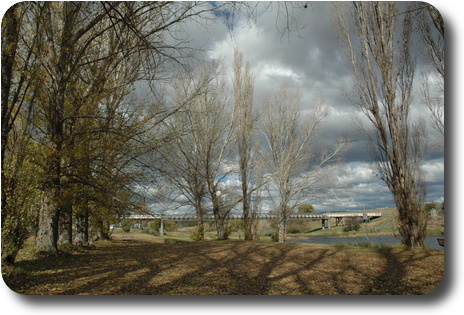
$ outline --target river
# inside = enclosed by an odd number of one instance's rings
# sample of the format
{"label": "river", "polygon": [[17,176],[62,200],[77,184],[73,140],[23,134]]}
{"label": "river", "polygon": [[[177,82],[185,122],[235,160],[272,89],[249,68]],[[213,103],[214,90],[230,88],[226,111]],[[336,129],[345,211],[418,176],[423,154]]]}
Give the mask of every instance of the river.
{"label": "river", "polygon": [[[398,245],[401,243],[399,237],[395,236],[375,236],[353,237],[319,236],[316,236],[305,239],[295,240],[287,240],[287,242],[292,243],[303,243],[324,244],[328,244],[330,245],[342,243],[368,243],[375,244],[394,245]],[[426,247],[436,250],[444,250],[444,248],[438,244],[437,238],[442,238],[439,236],[427,236],[425,239],[425,243]]]}

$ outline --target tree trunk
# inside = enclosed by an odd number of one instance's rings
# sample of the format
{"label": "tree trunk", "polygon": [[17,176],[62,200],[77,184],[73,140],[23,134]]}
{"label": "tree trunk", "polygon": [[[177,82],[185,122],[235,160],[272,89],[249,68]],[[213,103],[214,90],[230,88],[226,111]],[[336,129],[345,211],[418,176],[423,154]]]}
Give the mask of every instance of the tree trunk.
{"label": "tree trunk", "polygon": [[286,228],[287,223],[285,217],[286,216],[282,213],[279,213],[278,226],[278,241],[282,243],[284,243],[286,238],[286,232],[287,226]]}
{"label": "tree trunk", "polygon": [[220,203],[218,199],[217,193],[214,191],[211,193],[211,197],[213,206],[213,214],[215,219],[217,235],[217,239],[220,240],[225,240],[226,238],[224,224],[224,216],[221,216],[220,209]]}
{"label": "tree trunk", "polygon": [[243,224],[244,222],[244,239],[245,241],[249,241],[253,240],[252,230],[251,228],[252,226],[250,218],[249,211],[248,207],[244,205],[243,211],[244,219]]}
{"label": "tree trunk", "polygon": [[109,224],[104,222],[103,220],[98,220],[95,225],[95,240],[103,239],[108,240],[110,239],[109,232]]}
{"label": "tree trunk", "polygon": [[84,246],[88,246],[89,244],[89,234],[88,217],[88,213],[86,213],[82,214],[76,215],[76,229],[75,233],[74,242],[75,245]]}
{"label": "tree trunk", "polygon": [[59,209],[55,194],[56,194],[53,189],[47,189],[44,193],[39,213],[39,218],[37,235],[36,240],[36,245],[37,249],[53,253],[58,253],[57,245],[58,229]]}
{"label": "tree trunk", "polygon": [[199,236],[197,240],[200,241],[204,241],[204,225],[203,218],[200,218],[199,216],[197,223],[197,230],[198,236]]}
{"label": "tree trunk", "polygon": [[217,231],[217,239],[220,240],[226,240],[227,238],[225,234],[224,221],[225,220],[220,218],[216,221]]}
{"label": "tree trunk", "polygon": [[195,203],[196,204],[197,220],[197,232],[199,236],[198,240],[200,241],[204,241],[204,226],[203,211],[201,201],[201,197],[198,197]]}
{"label": "tree trunk", "polygon": [[[14,70],[14,60],[15,60],[19,36],[19,24],[17,16],[18,4],[16,4],[6,11],[2,20],[1,65],[1,158],[1,169],[3,174],[4,168],[4,161],[8,140],[8,135],[13,125],[11,123],[13,110],[9,104],[10,100],[9,96],[11,87]],[[4,194],[2,192],[2,199]]]}
{"label": "tree trunk", "polygon": [[59,233],[58,238],[58,245],[71,244],[72,244],[72,206],[68,204],[61,207],[59,219],[59,225],[58,229]]}
{"label": "tree trunk", "polygon": [[243,54],[235,49],[234,56],[234,106],[237,111],[237,132],[240,178],[242,184],[242,188],[241,186],[244,223],[244,237],[245,241],[249,241],[253,240],[252,227],[252,218],[250,215],[250,209],[249,200],[250,200],[248,183],[250,179],[250,173],[253,166],[252,155],[253,138],[256,125],[253,116],[253,110],[254,78],[251,73],[249,63],[243,64]]}
{"label": "tree trunk", "polygon": [[55,122],[50,128],[51,132],[53,149],[46,158],[47,162],[45,166],[46,171],[46,175],[44,179],[43,190],[43,198],[39,214],[38,233],[36,243],[38,249],[53,252],[57,252],[58,233],[59,220],[62,197],[61,184],[61,165],[62,143],[63,130],[62,127],[62,120],[57,118],[60,116],[58,106],[50,105],[50,114]]}
{"label": "tree trunk", "polygon": [[[49,154],[46,158],[46,163],[45,167],[46,175],[44,183],[44,195],[40,212],[38,228],[37,245],[39,249],[53,252],[57,252],[58,232],[60,209],[62,183],[61,179],[62,173],[61,166],[63,150],[64,109],[65,107],[67,80],[68,77],[66,71],[69,65],[69,57],[72,52],[70,37],[74,21],[69,15],[64,17],[64,26],[61,34],[62,40],[60,44],[60,55],[58,59],[58,63],[55,65],[56,77],[50,89],[48,108],[46,112],[47,118],[47,137],[50,141],[51,150]],[[73,4],[64,4],[67,6]]]}
{"label": "tree trunk", "polygon": [[243,172],[242,173],[242,193],[243,199],[242,203],[243,207],[243,213],[244,235],[244,240],[247,241],[252,241],[253,239],[252,228],[252,219],[250,215],[250,209],[248,193],[248,186],[246,182],[247,178],[246,171],[245,171]]}
{"label": "tree trunk", "polygon": [[405,202],[396,200],[399,217],[399,225],[400,233],[402,237],[402,243],[412,249],[416,247],[423,247],[426,233],[426,229],[428,217],[428,212],[419,204],[409,201]]}

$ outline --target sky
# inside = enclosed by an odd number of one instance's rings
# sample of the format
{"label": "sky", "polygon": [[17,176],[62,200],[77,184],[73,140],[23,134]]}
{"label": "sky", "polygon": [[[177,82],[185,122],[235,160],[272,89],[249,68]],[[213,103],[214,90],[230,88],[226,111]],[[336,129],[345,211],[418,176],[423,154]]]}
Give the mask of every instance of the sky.
{"label": "sky", "polygon": [[[336,178],[330,197],[312,201],[316,211],[332,211],[374,209],[394,206],[393,199],[385,184],[372,173],[370,156],[362,136],[353,128],[353,119],[360,114],[343,93],[352,90],[353,77],[350,66],[344,58],[334,28],[331,3],[315,1],[303,10],[298,9],[293,12],[294,22],[300,30],[289,35],[281,32],[286,22],[278,17],[278,5],[274,3],[270,9],[264,10],[265,4],[259,5],[257,17],[253,20],[241,19],[235,23],[232,30],[225,19],[219,20],[205,29],[193,25],[187,28],[191,46],[202,48],[199,59],[224,59],[231,68],[235,47],[243,52],[244,59],[249,62],[255,77],[255,103],[259,103],[264,92],[275,89],[281,82],[287,80],[302,87],[303,95],[302,109],[310,109],[312,102],[318,98],[331,109],[330,114],[323,124],[320,141],[329,145],[345,134],[354,141],[350,151],[346,153],[344,161],[338,170]],[[429,153],[424,157],[422,166],[425,173],[427,184],[427,201],[441,203],[444,199],[444,152],[439,150]],[[428,121],[427,109],[419,100],[420,96],[416,93],[413,99],[414,113],[419,113]],[[429,134],[432,138],[439,136],[430,127]],[[417,68],[421,67],[421,56],[417,55]],[[306,3],[301,1],[301,7]]]}
{"label": "sky", "polygon": [[[344,95],[344,92],[352,90],[353,75],[350,66],[344,58],[334,28],[331,3],[322,1],[310,1],[306,9],[297,9],[293,11],[293,26],[299,27],[298,31],[289,35],[281,32],[286,22],[279,13],[279,3],[274,3],[272,7],[266,9],[266,3],[259,4],[256,18],[252,20],[243,18],[237,21],[232,29],[227,21],[221,17],[203,27],[193,22],[184,27],[190,46],[199,49],[197,59],[223,59],[228,63],[230,74],[235,47],[241,49],[255,76],[255,101],[257,106],[266,91],[275,89],[280,83],[287,80],[302,87],[303,95],[302,109],[310,109],[314,101],[319,99],[331,109],[330,114],[322,126],[320,141],[330,146],[338,138],[346,134],[353,142],[337,172],[334,184],[328,196],[311,202],[317,211],[332,211],[374,209],[394,206],[393,199],[384,182],[375,176],[371,170],[371,160],[367,150],[367,145],[362,136],[356,132],[353,126],[353,119],[359,115],[356,109]],[[425,155],[422,166],[427,180],[427,201],[441,203],[444,199],[444,152],[436,151]],[[419,96],[415,95],[415,112],[421,113],[428,119],[427,109],[418,102]],[[230,178],[228,184],[237,184],[237,178]],[[430,136],[436,136],[433,129],[429,128]],[[302,7],[307,2],[301,2]]]}

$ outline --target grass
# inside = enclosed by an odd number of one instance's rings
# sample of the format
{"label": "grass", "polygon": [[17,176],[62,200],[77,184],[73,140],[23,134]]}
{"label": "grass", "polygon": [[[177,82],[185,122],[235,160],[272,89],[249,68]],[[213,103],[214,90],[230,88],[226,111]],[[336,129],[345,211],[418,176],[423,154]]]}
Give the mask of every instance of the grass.
{"label": "grass", "polygon": [[[368,223],[361,223],[360,230],[347,232],[344,231],[345,226],[343,225],[336,226],[334,220],[332,220],[331,229],[321,230],[321,222],[317,221],[308,221],[305,225],[306,227],[303,233],[290,234],[289,237],[298,238],[303,238],[313,236],[326,236],[349,237],[366,236],[397,235],[398,233],[396,218],[396,208],[384,208],[380,209],[374,209],[362,211],[353,211],[356,212],[381,212],[383,216],[373,219]],[[444,217],[430,217],[427,229],[427,235],[432,236],[440,236],[444,234]]]}
{"label": "grass", "polygon": [[54,256],[35,252],[30,245],[20,252],[15,266],[2,266],[2,274],[6,283],[13,291],[23,294],[46,295],[102,294],[143,295],[287,295],[413,295],[430,293],[440,284],[444,270],[444,252],[428,250],[405,251],[399,246],[347,245],[284,244],[265,242],[219,241],[194,242],[168,237],[157,237],[140,233],[133,233],[131,240],[123,240],[123,234],[116,230],[111,241],[99,241],[86,248],[72,247]]}

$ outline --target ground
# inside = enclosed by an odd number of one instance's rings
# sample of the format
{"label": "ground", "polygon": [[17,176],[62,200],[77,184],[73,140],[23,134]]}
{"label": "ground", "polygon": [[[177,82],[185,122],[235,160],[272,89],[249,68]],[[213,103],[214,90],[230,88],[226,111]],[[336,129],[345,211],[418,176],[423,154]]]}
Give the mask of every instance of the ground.
{"label": "ground", "polygon": [[116,233],[111,241],[98,241],[88,248],[74,248],[56,256],[22,253],[14,267],[2,266],[2,274],[6,283],[13,291],[23,294],[93,294],[180,295],[184,294],[207,295],[278,295],[287,294],[302,295],[401,294],[424,294],[433,291],[440,283],[444,270],[444,252],[425,250],[406,251],[399,247],[372,246],[366,247],[342,245],[338,246],[307,244],[284,244],[265,242],[219,241],[195,242],[177,242],[142,234],[134,234],[128,238]]}

